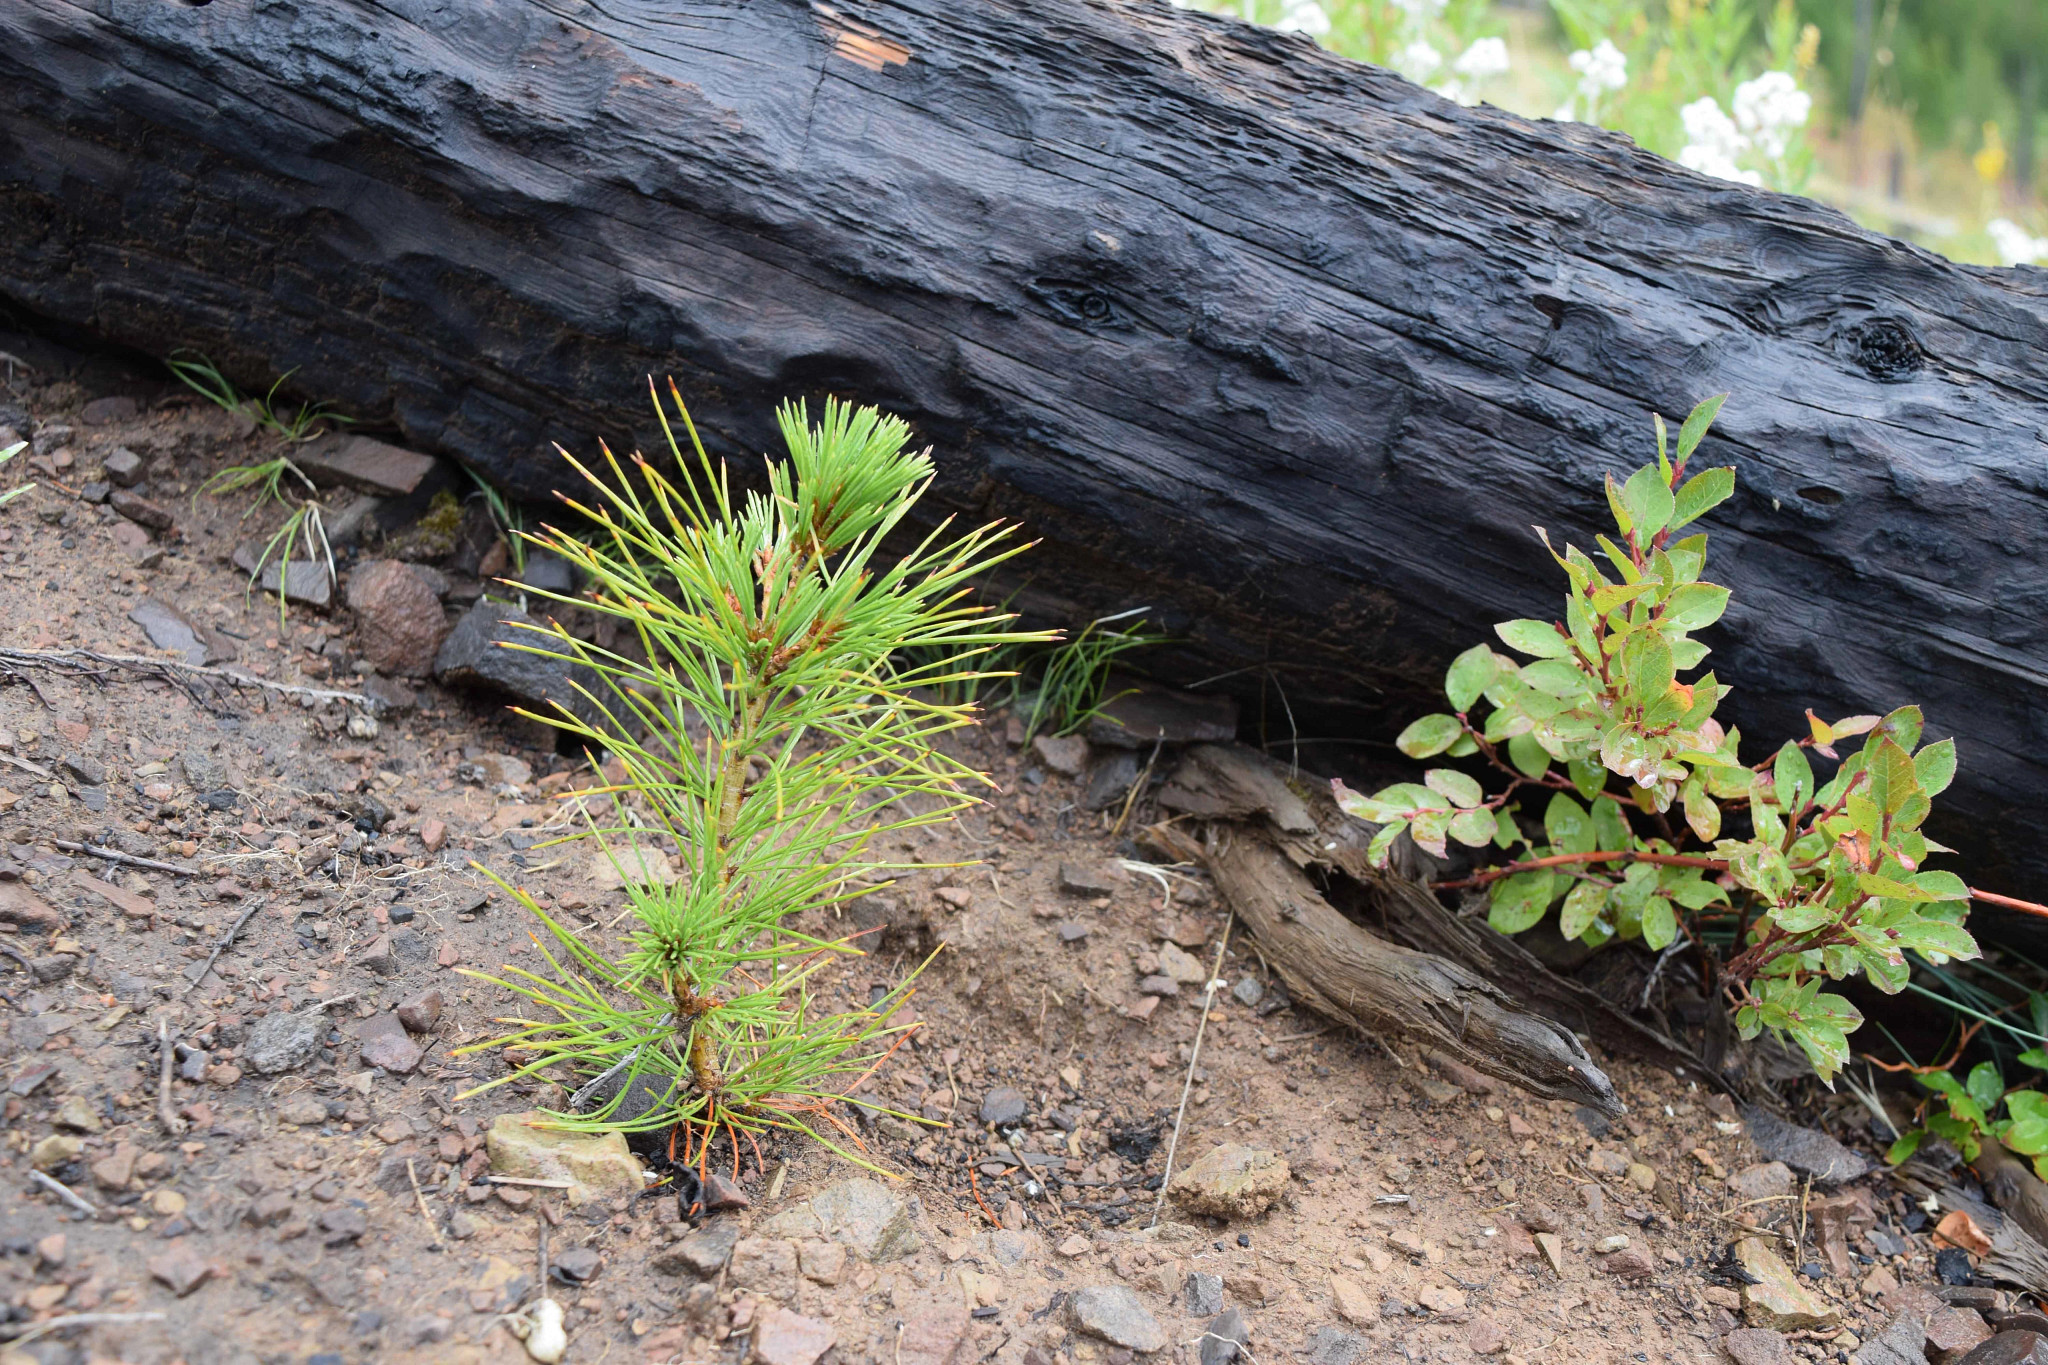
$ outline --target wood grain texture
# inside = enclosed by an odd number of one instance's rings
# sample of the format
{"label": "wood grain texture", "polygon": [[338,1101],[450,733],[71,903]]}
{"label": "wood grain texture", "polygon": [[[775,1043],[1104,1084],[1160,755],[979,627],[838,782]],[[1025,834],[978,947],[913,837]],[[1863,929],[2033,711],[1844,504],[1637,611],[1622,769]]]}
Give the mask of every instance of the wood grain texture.
{"label": "wood grain texture", "polygon": [[1048,543],[1032,560],[1035,588],[1101,612],[1143,604],[1184,643],[1161,662],[1185,680],[1239,670],[1228,685],[1284,693],[1306,733],[1385,736],[1428,697],[1447,659],[1498,619],[1557,611],[1557,580],[1528,527],[1585,542],[1602,521],[1599,478],[1646,458],[1649,410],[1678,415],[1712,391],[1736,392],[1704,457],[1739,467],[1741,492],[1708,523],[1737,606],[1711,638],[1733,717],[1760,742],[1795,729],[1806,705],[1828,716],[1925,701],[1934,735],[1959,735],[1963,769],[1934,832],[1970,853],[1977,885],[2036,894],[2048,857],[2030,813],[2048,794],[2048,586],[2039,559],[2048,527],[2048,301],[2040,272],[1968,269],[1863,231],[1826,208],[1698,177],[1603,132],[1460,107],[1305,41],[1145,0],[606,0],[213,0],[1,0],[0,295],[154,353],[192,345],[251,385],[295,367],[308,390],[535,497],[559,476],[550,445],[651,444],[643,376],[673,373],[720,451],[767,449],[770,403],[792,392],[854,394],[910,417],[941,463],[933,510],[1023,517]]}

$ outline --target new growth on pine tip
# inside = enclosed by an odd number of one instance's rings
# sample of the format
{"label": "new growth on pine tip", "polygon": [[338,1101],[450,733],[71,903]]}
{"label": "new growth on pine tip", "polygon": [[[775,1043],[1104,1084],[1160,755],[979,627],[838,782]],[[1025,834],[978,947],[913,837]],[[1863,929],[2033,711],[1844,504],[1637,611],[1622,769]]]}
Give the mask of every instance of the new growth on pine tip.
{"label": "new growth on pine tip", "polygon": [[[971,582],[1025,548],[1003,524],[911,535],[905,521],[934,472],[902,420],[833,400],[815,424],[802,402],[777,411],[786,458],[767,462],[761,489],[735,494],[726,464],[710,459],[672,383],[669,389],[687,452],[656,397],[676,476],[635,455],[630,474],[607,448],[595,471],[562,452],[587,486],[585,501],[562,500],[587,523],[577,536],[546,526],[525,539],[577,565],[588,587],[579,597],[535,593],[597,612],[621,626],[617,649],[583,642],[554,621],[530,626],[531,640],[510,646],[571,663],[581,704],[536,716],[605,758],[597,786],[569,796],[624,881],[632,927],[616,947],[562,923],[521,890],[506,887],[533,917],[540,965],[480,975],[519,998],[506,1034],[463,1050],[506,1048],[515,1069],[470,1094],[528,1076],[558,1079],[579,1093],[554,1120],[564,1127],[669,1131],[672,1154],[701,1166],[721,1133],[737,1152],[770,1128],[803,1131],[857,1162],[860,1139],[832,1108],[900,1046],[910,1026],[895,1022],[913,981],[861,1007],[830,1009],[816,983],[827,963],[861,949],[819,922],[913,867],[908,832],[955,818],[989,779],[935,747],[938,736],[972,721],[971,682],[987,653],[1048,637],[1009,629],[1012,617],[979,605]],[[674,849],[681,871],[668,885],[644,872],[657,847]]]}
{"label": "new growth on pine tip", "polygon": [[[1734,493],[1733,468],[1687,469],[1726,395],[1695,407],[1671,447],[1663,419],[1655,419],[1657,460],[1605,486],[1617,533],[1594,537],[1605,566],[1573,545],[1558,553],[1540,527],[1535,531],[1569,580],[1562,618],[1503,621],[1494,631],[1513,656],[1481,643],[1455,658],[1444,681],[1451,710],[1417,719],[1396,740],[1409,757],[1471,760],[1365,796],[1335,784],[1342,808],[1377,827],[1369,857],[1383,867],[1398,836],[1441,859],[1451,843],[1499,850],[1509,861],[1439,887],[1484,886],[1496,930],[1520,934],[1555,914],[1558,933],[1593,946],[1637,938],[1654,951],[1688,943],[1707,987],[1724,994],[1746,1039],[1767,1028],[1797,1043],[1825,1081],[1845,1065],[1861,1012],[1823,984],[1859,973],[1886,994],[1906,987],[1909,949],[1934,964],[1978,955],[1964,922],[1971,892],[1956,874],[1924,867],[1943,848],[1920,830],[1957,766],[1953,739],[1924,744],[1918,707],[1827,722],[1808,710],[1808,731],[1754,764],[1739,757],[1740,734],[1713,716],[1729,689],[1710,672],[1682,681],[1710,652],[1693,634],[1721,619],[1731,591],[1703,580],[1707,535],[1680,533]],[[1835,764],[1832,775],[1816,774],[1814,756]],[[1861,748],[1844,756],[1842,741],[1862,737]]]}

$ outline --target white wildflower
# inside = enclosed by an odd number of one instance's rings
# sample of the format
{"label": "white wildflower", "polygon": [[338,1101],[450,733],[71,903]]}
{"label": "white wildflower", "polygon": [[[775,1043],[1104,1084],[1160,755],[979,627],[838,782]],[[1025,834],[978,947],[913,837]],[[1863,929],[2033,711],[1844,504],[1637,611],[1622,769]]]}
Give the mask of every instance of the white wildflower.
{"label": "white wildflower", "polygon": [[1299,32],[1314,36],[1327,35],[1331,29],[1331,21],[1323,7],[1315,0],[1287,0],[1283,7],[1281,17],[1274,27],[1281,32]]}
{"label": "white wildflower", "polygon": [[1811,96],[1799,89],[1793,77],[1784,71],[1772,71],[1740,84],[1733,94],[1732,105],[1735,123],[1751,137],[1764,154],[1775,161],[1785,154],[1791,131],[1806,124],[1811,111]]}
{"label": "white wildflower", "polygon": [[1448,100],[1464,105],[1470,105],[1477,101],[1461,80],[1451,79],[1431,87],[1432,92]]}
{"label": "white wildflower", "polygon": [[1760,173],[1739,166],[1738,158],[1750,148],[1750,142],[1712,96],[1704,96],[1680,108],[1680,116],[1688,141],[1677,157],[1681,165],[1707,175],[1754,186],[1762,184]]}
{"label": "white wildflower", "polygon": [[1426,22],[1435,17],[1447,4],[1449,0],[1393,0],[1394,5],[1405,14],[1410,23]]}
{"label": "white wildflower", "polygon": [[1609,40],[1603,38],[1593,49],[1573,51],[1568,60],[1570,67],[1580,74],[1578,90],[1590,100],[1597,100],[1602,94],[1622,89],[1627,83],[1626,56]]}
{"label": "white wildflower", "polygon": [[2000,218],[1987,223],[1987,230],[2004,265],[2011,266],[2036,263],[2048,259],[2048,237],[2037,238],[2012,220]]}
{"label": "white wildflower", "polygon": [[1425,40],[1417,39],[1407,45],[1394,55],[1394,65],[1402,74],[1419,83],[1437,70],[1443,64],[1441,54]]}
{"label": "white wildflower", "polygon": [[1482,81],[1502,74],[1510,70],[1510,55],[1505,41],[1499,37],[1487,37],[1476,40],[1461,54],[1453,65],[1455,71],[1476,81]]}

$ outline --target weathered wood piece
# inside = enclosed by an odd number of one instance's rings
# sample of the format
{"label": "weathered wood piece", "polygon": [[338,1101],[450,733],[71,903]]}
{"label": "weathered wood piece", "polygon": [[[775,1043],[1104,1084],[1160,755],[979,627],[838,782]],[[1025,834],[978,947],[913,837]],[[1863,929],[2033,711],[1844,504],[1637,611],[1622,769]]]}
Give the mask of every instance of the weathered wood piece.
{"label": "weathered wood piece", "polygon": [[551,442],[653,446],[643,376],[675,374],[717,450],[745,454],[771,446],[770,404],[790,393],[858,395],[911,417],[942,463],[930,510],[1021,516],[1048,542],[1028,565],[1036,589],[1098,612],[1143,604],[1178,638],[1181,680],[1229,673],[1278,733],[1389,735],[1490,621],[1556,611],[1558,579],[1527,528],[1583,542],[1602,521],[1599,477],[1646,457],[1648,414],[1735,392],[1703,457],[1740,468],[1740,493],[1713,518],[1716,576],[1737,592],[1712,663],[1738,690],[1726,713],[1764,744],[1801,720],[1925,702],[1934,734],[1961,737],[1962,771],[1932,832],[1972,855],[1974,884],[2033,895],[2048,864],[2031,815],[2047,796],[2042,693],[2048,678],[2048,296],[2038,272],[1964,268],[1856,228],[1829,209],[1696,176],[1600,131],[1461,107],[1291,37],[1145,0],[615,0],[335,0],[319,6],[0,0],[10,41],[0,45],[0,296],[153,353],[188,345],[258,389],[288,369],[307,391],[538,498],[559,478]]}
{"label": "weathered wood piece", "polygon": [[1348,918],[1329,902],[1305,869],[1320,865],[1294,842],[1316,828],[1307,806],[1268,761],[1242,747],[1207,745],[1192,750],[1161,793],[1162,804],[1212,821],[1200,840],[1166,825],[1147,832],[1207,867],[1222,900],[1254,934],[1262,957],[1276,969],[1296,1002],[1376,1036],[1413,1039],[1467,1065],[1546,1097],[1569,1099],[1618,1114],[1625,1107],[1571,1030],[1523,1007],[1510,993],[1458,961],[1389,942]]}

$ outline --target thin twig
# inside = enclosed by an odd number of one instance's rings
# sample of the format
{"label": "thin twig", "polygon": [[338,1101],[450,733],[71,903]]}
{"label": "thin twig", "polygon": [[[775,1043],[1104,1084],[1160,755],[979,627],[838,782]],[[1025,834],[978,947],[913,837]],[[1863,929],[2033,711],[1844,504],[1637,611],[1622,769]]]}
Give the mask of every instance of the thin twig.
{"label": "thin twig", "polygon": [[129,854],[121,851],[90,844],[64,840],[51,840],[53,846],[65,852],[80,853],[112,862],[191,877],[202,875],[199,869],[187,866]]}
{"label": "thin twig", "polygon": [[32,1168],[29,1172],[30,1179],[55,1194],[75,1209],[91,1217],[97,1218],[100,1212],[96,1207],[63,1184],[44,1172]]}
{"label": "thin twig", "polygon": [[96,1312],[69,1314],[30,1325],[21,1325],[19,1335],[11,1335],[13,1328],[0,1329],[10,1335],[0,1336],[14,1346],[21,1346],[52,1333],[74,1327],[129,1324],[162,1321],[167,1317],[163,1312],[150,1311],[129,1313],[111,1312]]}
{"label": "thin twig", "polygon": [[416,1172],[414,1159],[410,1155],[406,1159],[406,1166],[408,1177],[422,1216],[429,1230],[430,1243],[437,1247],[441,1245],[438,1228],[424,1197]]}
{"label": "thin twig", "polygon": [[212,969],[222,953],[231,943],[252,915],[267,901],[251,900],[234,922],[216,943],[200,973],[195,976],[187,989],[187,993],[196,988]]}
{"label": "thin twig", "polygon": [[1973,887],[1968,889],[1970,895],[1973,899],[2038,916],[2048,917],[2048,905],[2023,900],[1983,891]]}
{"label": "thin twig", "polygon": [[337,690],[312,688],[278,682],[249,674],[162,658],[107,654],[81,649],[46,651],[0,647],[0,662],[77,668],[83,662],[113,665],[134,669],[219,679],[237,687],[253,687],[288,696],[308,698],[324,702],[341,702],[374,714],[380,704],[365,694]]}
{"label": "thin twig", "polygon": [[1637,1007],[1638,1011],[1646,1009],[1657,982],[1664,968],[1673,956],[1691,944],[1691,940],[1685,937],[1681,937],[1668,946],[1656,961],[1644,985]]}
{"label": "thin twig", "polygon": [[171,1089],[175,1036],[170,1033],[167,1019],[160,1016],[157,1033],[160,1055],[157,1103],[157,1116],[168,1134],[173,1137],[181,1136],[186,1130],[185,1124],[175,1110]]}
{"label": "thin twig", "polygon": [[1219,942],[1209,978],[1205,984],[1201,1016],[1191,1050],[1189,1065],[1185,1076],[1158,1196],[1149,1226],[1156,1226],[1164,1206],[1193,1079],[1228,944],[1235,921],[1234,913],[1226,924]]}
{"label": "thin twig", "polygon": [[29,772],[34,775],[54,781],[57,775],[50,770],[29,761],[10,754],[0,753],[0,761]]}

